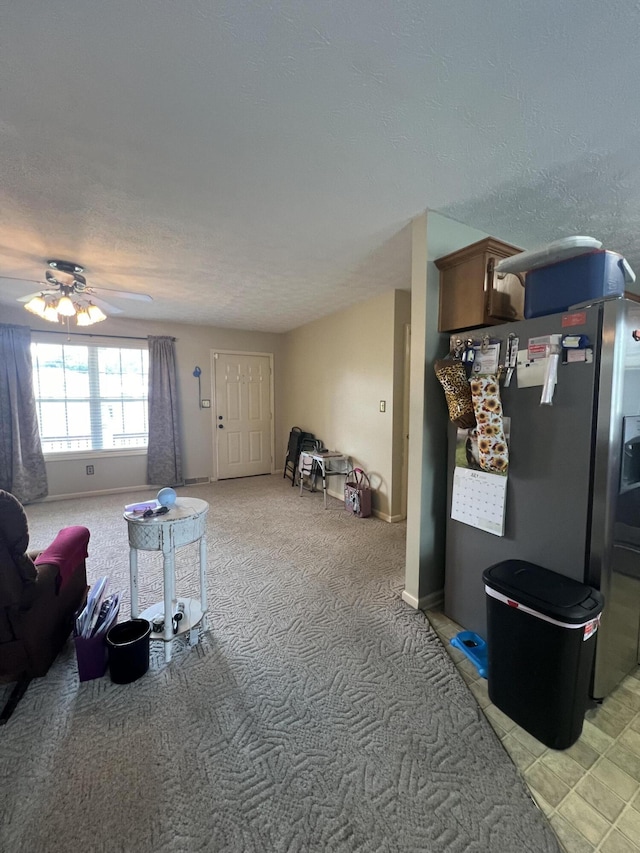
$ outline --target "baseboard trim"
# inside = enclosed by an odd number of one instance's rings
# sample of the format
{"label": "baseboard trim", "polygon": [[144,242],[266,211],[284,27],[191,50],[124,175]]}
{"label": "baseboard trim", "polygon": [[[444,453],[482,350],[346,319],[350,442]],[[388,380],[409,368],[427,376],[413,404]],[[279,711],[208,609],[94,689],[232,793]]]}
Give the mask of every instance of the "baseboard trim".
{"label": "baseboard trim", "polygon": [[[372,508],[372,515],[377,518],[389,523],[395,523],[401,521],[406,520],[406,516],[398,515],[390,515],[374,508]],[[327,495],[343,502],[344,504],[344,492],[339,493],[327,488]],[[321,486],[319,490],[321,492]]]}
{"label": "baseboard trim", "polygon": [[372,511],[373,515],[387,522],[392,523],[397,523],[401,521],[405,521],[407,517],[400,514],[392,515],[373,509]]}
{"label": "baseboard trim", "polygon": [[426,610],[436,609],[442,606],[444,602],[444,590],[440,590],[418,598],[403,590],[401,597],[403,601],[415,609]]}
{"label": "baseboard trim", "polygon": [[[102,496],[112,494],[125,494],[131,492],[150,491],[154,492],[163,487],[157,484],[153,485],[147,484],[143,485],[122,487],[117,487],[109,489],[97,490],[83,492],[54,495],[50,495],[39,502],[44,502],[57,500],[74,499],[93,496]],[[186,487],[190,488],[207,486],[214,482],[213,478],[197,478],[197,482],[187,481],[180,488]]]}
{"label": "baseboard trim", "polygon": [[147,485],[141,485],[137,486],[119,487],[108,489],[88,491],[55,495],[49,495],[41,500],[44,502],[59,500],[74,499],[86,497],[107,495],[112,494],[125,494],[131,492],[136,492],[153,490],[154,487]]}
{"label": "baseboard trim", "polygon": [[419,609],[419,600],[414,596],[410,594],[405,590],[403,590],[401,596],[402,600],[413,608],[415,609]]}
{"label": "baseboard trim", "polygon": [[420,609],[425,610],[441,609],[444,605],[444,589],[439,590],[421,598],[419,603]]}

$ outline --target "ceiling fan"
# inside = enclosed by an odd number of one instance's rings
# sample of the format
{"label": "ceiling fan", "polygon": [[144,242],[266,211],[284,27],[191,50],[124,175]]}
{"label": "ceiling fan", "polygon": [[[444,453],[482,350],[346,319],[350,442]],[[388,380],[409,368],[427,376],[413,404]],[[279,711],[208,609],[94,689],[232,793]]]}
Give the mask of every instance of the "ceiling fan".
{"label": "ceiling fan", "polygon": [[28,311],[52,322],[66,321],[75,316],[77,325],[86,326],[104,320],[108,314],[122,313],[121,309],[104,300],[96,294],[104,291],[117,297],[147,302],[153,301],[151,295],[102,287],[96,288],[89,286],[84,275],[84,267],[74,262],[53,259],[47,261],[48,268],[45,273],[46,284],[42,283],[41,289],[18,299]]}

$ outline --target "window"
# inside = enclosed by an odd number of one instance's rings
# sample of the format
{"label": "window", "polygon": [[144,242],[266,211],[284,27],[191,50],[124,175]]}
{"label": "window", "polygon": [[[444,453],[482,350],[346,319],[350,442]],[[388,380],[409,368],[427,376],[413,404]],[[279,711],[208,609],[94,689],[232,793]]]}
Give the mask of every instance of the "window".
{"label": "window", "polygon": [[144,349],[132,349],[66,344],[32,343],[34,390],[43,453],[147,447],[148,435],[148,351]]}

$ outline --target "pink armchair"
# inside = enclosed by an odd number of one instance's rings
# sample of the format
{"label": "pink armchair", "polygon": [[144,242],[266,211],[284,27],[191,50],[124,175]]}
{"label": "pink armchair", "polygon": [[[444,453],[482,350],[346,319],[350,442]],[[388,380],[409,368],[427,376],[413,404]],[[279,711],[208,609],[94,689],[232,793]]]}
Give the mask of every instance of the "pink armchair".
{"label": "pink armchair", "polygon": [[90,533],[86,527],[65,527],[45,551],[27,553],[29,536],[27,520],[23,507],[15,497],[0,489],[0,683],[17,682],[0,717],[0,726],[7,721],[32,678],[45,675],[72,630],[74,613],[83,605],[87,591],[85,560]]}

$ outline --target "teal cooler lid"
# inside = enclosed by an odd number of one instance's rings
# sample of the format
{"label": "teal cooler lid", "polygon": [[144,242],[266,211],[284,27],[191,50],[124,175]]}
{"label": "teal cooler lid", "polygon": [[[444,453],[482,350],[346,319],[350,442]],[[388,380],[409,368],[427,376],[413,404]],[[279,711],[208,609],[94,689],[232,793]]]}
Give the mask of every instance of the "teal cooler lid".
{"label": "teal cooler lid", "polygon": [[600,592],[589,586],[529,562],[518,560],[508,560],[496,564],[484,570],[483,579],[486,586],[522,605],[558,621],[568,624],[581,624],[599,615],[604,605],[604,599]]}

